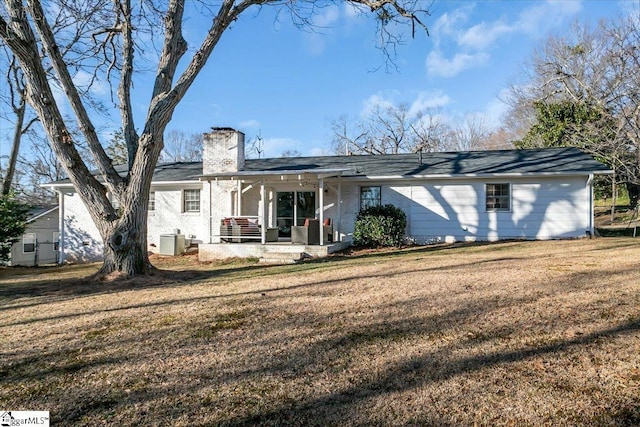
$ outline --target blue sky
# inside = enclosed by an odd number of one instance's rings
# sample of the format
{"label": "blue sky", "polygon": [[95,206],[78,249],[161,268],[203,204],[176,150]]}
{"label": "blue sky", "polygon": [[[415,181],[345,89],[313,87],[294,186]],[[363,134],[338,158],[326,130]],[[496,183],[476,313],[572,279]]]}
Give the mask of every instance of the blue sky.
{"label": "blue sky", "polygon": [[222,39],[203,73],[177,110],[169,128],[192,132],[205,132],[212,126],[230,126],[245,132],[247,141],[262,135],[266,157],[278,156],[290,148],[306,155],[324,154],[331,138],[331,122],[343,114],[359,118],[377,103],[407,103],[415,108],[436,107],[451,121],[462,120],[468,114],[482,114],[486,124],[496,125],[505,106],[499,100],[501,92],[520,77],[523,64],[549,34],[563,34],[575,21],[596,23],[600,18],[615,18],[633,6],[636,2],[598,1],[454,1],[436,0],[430,8],[432,15],[425,21],[430,31],[429,37],[418,31],[414,40],[407,33],[404,45],[397,47],[397,71],[374,70],[383,64],[385,58],[375,46],[376,38],[374,24],[370,15],[360,16],[351,7],[343,5],[321,9],[314,19],[320,28],[315,32],[301,31],[293,26],[285,14],[276,21],[271,10],[264,8],[257,17],[251,12],[238,21]]}
{"label": "blue sky", "polygon": [[[575,21],[595,23],[602,18],[614,18],[639,5],[637,1],[627,0],[508,1],[504,0],[460,1],[435,0],[430,7],[431,15],[425,21],[431,36],[418,31],[414,40],[408,32],[394,59],[398,69],[385,73],[383,54],[376,47],[375,23],[370,14],[363,15],[343,3],[318,9],[314,19],[316,31],[302,31],[294,26],[286,13],[276,16],[272,7],[249,10],[223,36],[204,70],[176,110],[168,129],[194,133],[207,132],[213,126],[233,127],[244,132],[248,142],[260,134],[264,142],[264,157],[277,157],[287,150],[295,150],[304,155],[328,154],[332,122],[340,116],[362,117],[376,104],[407,103],[415,110],[427,107],[437,108],[446,120],[454,123],[471,114],[482,116],[488,125],[497,125],[505,106],[499,101],[501,92],[520,77],[524,62],[549,34],[564,34]],[[152,76],[137,82],[133,103],[138,127],[142,127],[148,104]],[[187,41],[201,40],[210,23],[206,17],[195,14],[189,17],[185,28]],[[2,154],[7,154],[8,126],[3,132]]]}

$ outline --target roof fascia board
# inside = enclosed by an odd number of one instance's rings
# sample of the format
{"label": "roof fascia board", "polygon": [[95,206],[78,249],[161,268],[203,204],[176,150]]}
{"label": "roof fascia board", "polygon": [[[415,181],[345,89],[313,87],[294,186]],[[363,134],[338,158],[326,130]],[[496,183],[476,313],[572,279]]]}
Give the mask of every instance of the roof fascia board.
{"label": "roof fascia board", "polygon": [[[186,181],[184,180],[182,181],[151,181],[151,187],[173,186],[182,186],[201,187],[201,181],[197,180],[190,180]],[[48,188],[53,191],[57,191],[72,190],[75,192],[74,186],[70,183],[64,183],[60,184],[52,183],[48,183],[46,184],[42,184],[41,187]]]}
{"label": "roof fascia board", "polygon": [[563,176],[588,176],[592,174],[610,175],[614,173],[611,169],[606,171],[572,172],[537,172],[515,173],[498,173],[476,174],[436,174],[414,175],[408,175],[402,176],[398,175],[388,176],[383,175],[379,176],[352,176],[342,177],[346,180],[391,180],[414,179],[451,179],[480,178],[491,178],[498,177],[503,178],[516,177],[540,177]]}
{"label": "roof fascia board", "polygon": [[26,223],[30,223],[35,221],[40,218],[58,209],[58,206],[55,206],[40,214],[26,221]]}

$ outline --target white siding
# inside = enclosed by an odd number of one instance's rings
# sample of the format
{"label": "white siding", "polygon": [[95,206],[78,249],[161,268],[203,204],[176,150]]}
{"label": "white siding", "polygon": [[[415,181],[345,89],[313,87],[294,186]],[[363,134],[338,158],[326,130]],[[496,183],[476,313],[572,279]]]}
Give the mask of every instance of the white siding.
{"label": "white siding", "polygon": [[[331,218],[334,230],[340,230],[339,240],[351,240],[355,221],[359,208],[361,186],[381,186],[381,203],[396,205],[407,214],[407,234],[418,242],[494,240],[515,238],[538,239],[581,237],[591,228],[590,203],[591,192],[586,177],[561,177],[557,178],[469,179],[448,179],[408,182],[342,181],[341,220],[338,224],[338,180],[325,179],[325,218]],[[183,187],[151,187],[155,194],[155,210],[148,215],[148,240],[153,251],[158,248],[160,235],[172,233],[177,229],[189,239],[199,243],[216,243],[221,218],[235,213],[237,183],[233,181],[215,181],[203,184],[197,183],[189,184],[186,188],[202,188],[200,212],[182,213]],[[88,261],[102,259],[102,240],[78,196],[65,195],[65,258],[70,261]],[[509,183],[511,190],[511,210],[502,212],[487,212],[485,208],[485,187],[486,183]],[[272,182],[266,184],[268,226],[274,226],[275,204],[274,198],[277,191],[318,191],[318,186],[311,183]],[[253,187],[243,193],[242,215],[260,215],[260,184],[255,182]]]}
{"label": "white siding", "polygon": [[[433,180],[402,185],[381,185],[382,204],[393,204],[407,213],[407,234],[419,243],[446,241],[481,241],[519,238],[528,239],[542,239],[583,237],[590,228],[590,191],[586,177],[563,177],[559,178],[522,178],[500,179]],[[352,234],[358,209],[360,185],[378,185],[372,182],[360,183],[351,183],[343,187],[344,205],[342,223],[345,234]],[[485,211],[485,183],[511,183],[511,209],[507,211]]]}
{"label": "white siding", "polygon": [[471,240],[471,236],[477,235],[480,224],[480,214],[484,209],[484,199],[479,200],[484,191],[483,184],[472,185],[467,183],[438,183],[423,185],[413,185],[411,189],[412,207],[408,212],[409,234],[419,242],[438,241]]}
{"label": "white siding", "polygon": [[25,234],[30,233],[35,234],[37,243],[36,252],[26,253],[23,252],[23,241],[21,236],[19,241],[12,246],[11,257],[10,263],[15,266],[20,265],[32,266],[57,262],[57,254],[54,250],[54,235],[58,230],[58,211],[57,209],[27,224]]}
{"label": "white siding", "polygon": [[100,235],[90,216],[88,211],[77,194],[65,194],[64,199],[64,244],[65,261],[72,262],[89,262],[102,260],[103,254],[103,243]]}

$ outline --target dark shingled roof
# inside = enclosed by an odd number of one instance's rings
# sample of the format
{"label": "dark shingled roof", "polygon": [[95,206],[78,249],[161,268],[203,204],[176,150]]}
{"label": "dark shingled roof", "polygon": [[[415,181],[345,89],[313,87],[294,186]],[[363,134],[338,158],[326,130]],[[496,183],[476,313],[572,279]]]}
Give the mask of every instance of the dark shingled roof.
{"label": "dark shingled roof", "polygon": [[[301,157],[258,159],[246,159],[244,172],[222,174],[229,175],[257,174],[261,172],[273,174],[282,171],[315,173],[330,170],[344,170],[342,175],[346,177],[400,177],[423,176],[463,176],[505,174],[574,174],[609,173],[609,168],[576,148],[548,148],[542,149],[423,153],[421,162],[419,154],[370,155]],[[181,162],[157,165],[154,173],[153,182],[197,181],[202,175],[202,162]],[[69,183],[68,179],[53,184]]]}
{"label": "dark shingled roof", "polygon": [[198,181],[199,177],[202,176],[202,162],[179,162],[175,163],[160,164],[156,166],[153,178],[153,182],[189,181]]}
{"label": "dark shingled roof", "polygon": [[342,176],[363,177],[403,177],[427,175],[455,176],[497,174],[573,174],[606,173],[610,168],[576,148],[550,148],[546,149],[505,150],[423,153],[421,162],[419,154],[334,156],[258,159],[246,160],[245,171],[251,172],[304,171],[311,172],[315,169],[349,169]]}

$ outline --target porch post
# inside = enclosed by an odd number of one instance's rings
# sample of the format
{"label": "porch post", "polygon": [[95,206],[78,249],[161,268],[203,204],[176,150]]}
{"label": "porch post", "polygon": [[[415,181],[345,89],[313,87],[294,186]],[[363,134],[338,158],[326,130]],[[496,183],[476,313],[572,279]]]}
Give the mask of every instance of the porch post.
{"label": "porch post", "polygon": [[339,175],[338,178],[338,183],[337,206],[337,220],[334,225],[338,239],[337,240],[338,242],[342,241],[341,233],[340,231],[341,217],[342,195],[341,179],[341,175]]}
{"label": "porch post", "polygon": [[260,195],[262,207],[259,210],[259,222],[261,225],[261,244],[264,245],[266,244],[266,235],[267,225],[265,220],[266,218],[266,205],[267,205],[266,201],[265,186],[264,181],[260,181]]}
{"label": "porch post", "polygon": [[236,216],[241,216],[242,214],[242,181],[238,178],[237,185],[237,190],[236,211]]}
{"label": "porch post", "polygon": [[64,217],[65,217],[64,193],[62,189],[61,189],[58,190],[59,204],[59,223],[58,250],[58,264],[60,265],[64,264],[65,260],[65,242],[66,238]]}
{"label": "porch post", "polygon": [[594,190],[593,188],[594,174],[590,174],[587,180],[587,189],[589,196],[589,238],[595,237],[595,227],[594,220],[595,216],[594,201]]}
{"label": "porch post", "polygon": [[319,199],[320,211],[319,216],[320,238],[319,242],[322,247],[324,244],[324,211],[324,179],[320,177],[319,182]]}

